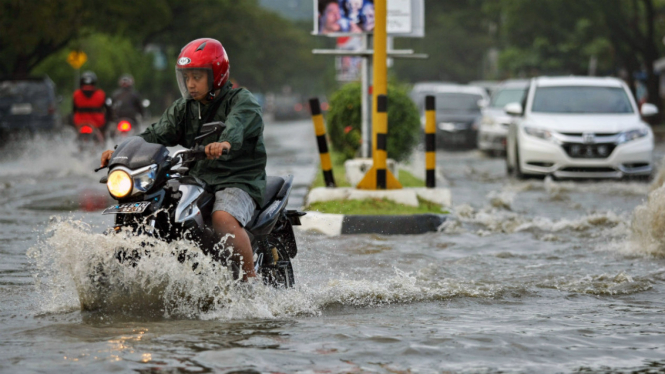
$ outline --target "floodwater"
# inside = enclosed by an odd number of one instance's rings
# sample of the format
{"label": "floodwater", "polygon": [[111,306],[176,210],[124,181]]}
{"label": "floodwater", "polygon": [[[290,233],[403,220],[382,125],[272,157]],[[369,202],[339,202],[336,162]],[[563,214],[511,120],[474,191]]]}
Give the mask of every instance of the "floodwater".
{"label": "floodwater", "polygon": [[[71,152],[68,140],[36,140],[3,152],[0,164],[0,371],[15,373],[52,372],[280,373],[601,372],[665,372],[665,187],[641,182],[578,182],[543,180],[516,181],[505,176],[503,160],[487,158],[475,151],[438,154],[438,161],[453,196],[452,218],[438,232],[417,236],[387,236],[369,235],[330,237],[315,233],[297,232],[299,254],[294,260],[296,288],[279,291],[259,286],[251,290],[235,287],[223,271],[185,271],[168,256],[158,256],[132,270],[116,272],[112,281],[127,292],[116,296],[117,309],[95,314],[80,311],[80,297],[88,297],[90,268],[118,244],[101,233],[111,220],[98,211],[111,202],[93,169],[97,161]],[[271,174],[294,173],[297,181],[290,206],[298,207],[319,161],[310,122],[268,124],[266,134]],[[164,293],[164,309],[146,314],[140,307],[159,289]],[[196,300],[213,298],[218,308],[205,308]],[[416,156],[412,165],[418,173],[420,162]],[[659,147],[657,158],[663,157],[665,147]]]}

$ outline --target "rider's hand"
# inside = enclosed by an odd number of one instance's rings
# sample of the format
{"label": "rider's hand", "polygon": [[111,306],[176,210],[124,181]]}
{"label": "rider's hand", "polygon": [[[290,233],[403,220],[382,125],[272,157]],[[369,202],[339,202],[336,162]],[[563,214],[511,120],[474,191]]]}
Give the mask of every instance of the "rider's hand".
{"label": "rider's hand", "polygon": [[223,149],[230,151],[232,145],[228,142],[214,142],[209,144],[205,146],[205,151],[207,159],[211,160],[215,159],[219,157],[223,154]]}
{"label": "rider's hand", "polygon": [[107,150],[103,152],[101,158],[101,167],[106,167],[108,164],[114,151],[112,150]]}

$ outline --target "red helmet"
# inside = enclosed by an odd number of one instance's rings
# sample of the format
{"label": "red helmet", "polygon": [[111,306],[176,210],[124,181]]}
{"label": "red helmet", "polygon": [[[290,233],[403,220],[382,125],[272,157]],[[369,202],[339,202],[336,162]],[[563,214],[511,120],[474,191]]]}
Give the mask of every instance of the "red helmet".
{"label": "red helmet", "polygon": [[208,71],[209,91],[210,97],[214,96],[214,91],[223,87],[229,79],[229,75],[230,65],[227,53],[220,42],[211,38],[201,38],[188,43],[181,51],[178,57],[176,65],[176,74],[179,87],[184,98],[190,98],[183,73],[188,70],[204,70]]}

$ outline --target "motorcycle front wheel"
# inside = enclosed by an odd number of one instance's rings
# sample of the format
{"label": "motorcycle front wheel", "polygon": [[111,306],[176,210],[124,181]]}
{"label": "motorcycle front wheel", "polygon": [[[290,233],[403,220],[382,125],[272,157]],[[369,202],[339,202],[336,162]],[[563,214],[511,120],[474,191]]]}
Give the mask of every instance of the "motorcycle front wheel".
{"label": "motorcycle front wheel", "polygon": [[270,238],[264,242],[262,250],[262,263],[259,269],[259,272],[265,284],[270,285],[276,288],[290,288],[294,286],[295,282],[293,268],[290,259],[283,243],[275,238]]}

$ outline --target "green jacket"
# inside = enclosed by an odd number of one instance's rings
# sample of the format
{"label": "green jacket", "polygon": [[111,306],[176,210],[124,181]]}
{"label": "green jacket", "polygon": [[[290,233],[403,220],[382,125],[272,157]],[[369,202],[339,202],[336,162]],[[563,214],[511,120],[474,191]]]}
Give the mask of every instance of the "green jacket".
{"label": "green jacket", "polygon": [[265,171],[267,156],[263,140],[263,131],[262,110],[254,96],[246,89],[232,89],[228,82],[211,103],[204,105],[192,99],[179,98],[165,111],[159,121],[148,127],[140,136],[148,142],[171,146],[180,145],[187,148],[191,148],[202,124],[215,101],[223,100],[212,120],[226,123],[226,128],[218,138],[211,136],[203,140],[202,144],[206,145],[212,142],[229,142],[231,146],[230,153],[215,160],[198,161],[190,170],[190,174],[204,181],[215,191],[229,187],[237,187],[248,193],[260,207],[266,187],[266,175]]}

